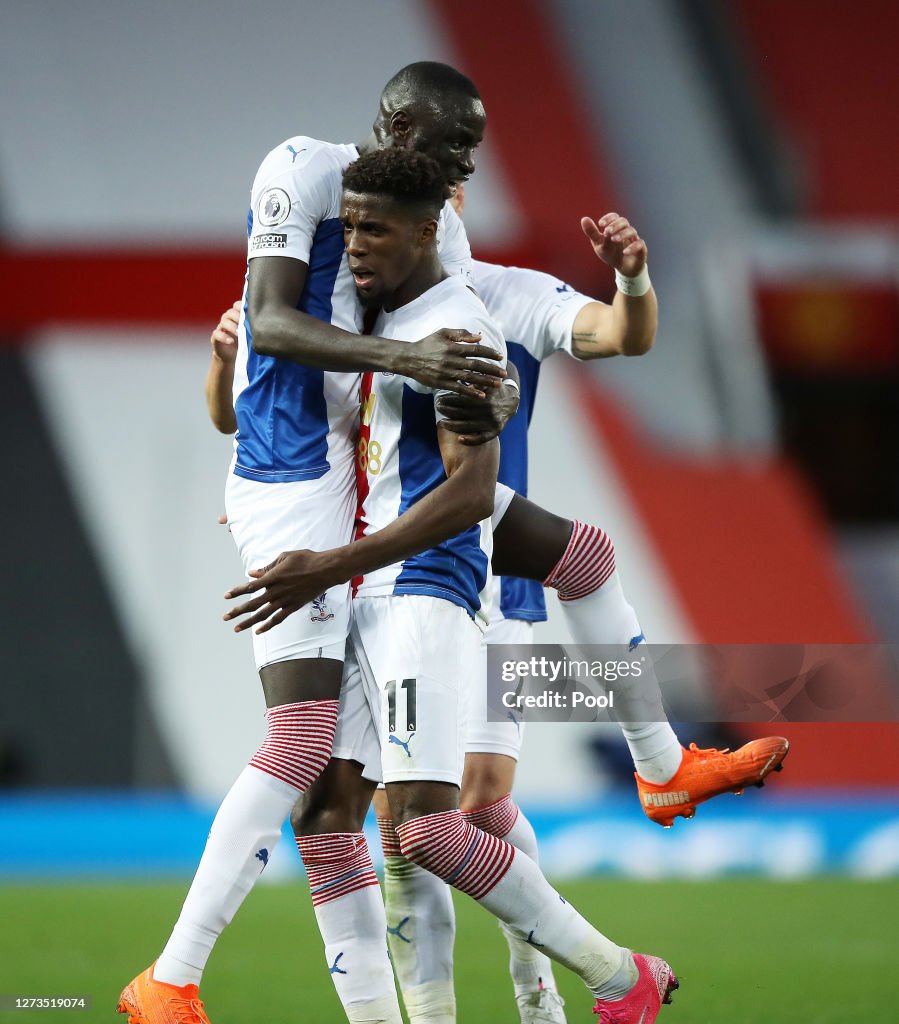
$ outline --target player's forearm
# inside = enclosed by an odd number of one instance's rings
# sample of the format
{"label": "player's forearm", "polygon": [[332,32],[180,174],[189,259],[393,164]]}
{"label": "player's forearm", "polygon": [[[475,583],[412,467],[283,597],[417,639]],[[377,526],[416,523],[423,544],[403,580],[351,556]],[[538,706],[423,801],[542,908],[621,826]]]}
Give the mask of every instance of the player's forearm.
{"label": "player's forearm", "polygon": [[259,354],[288,360],[327,371],[361,372],[374,371],[402,372],[402,360],[407,343],[351,333],[300,311],[285,308],[276,310],[264,310],[251,319],[250,326],[253,349]]}
{"label": "player's forearm", "polygon": [[489,466],[462,468],[383,529],[341,548],[323,553],[322,557],[328,558],[337,582],[345,582],[355,577],[412,557],[461,533],[490,516],[493,510],[498,462],[498,455],[492,473]]}
{"label": "player's forearm", "polygon": [[617,292],[611,306],[600,302],[589,303],[579,312],[572,329],[572,352],[577,358],[585,360],[623,355],[628,356],[642,355],[649,351],[655,338],[658,318],[657,300],[654,292],[651,288],[646,294],[636,297]]}
{"label": "player's forearm", "polygon": [[205,391],[208,413],[216,429],[225,434],[234,434],[238,428],[233,406],[232,391],[234,364],[212,354],[205,385]]}
{"label": "player's forearm", "polygon": [[655,339],[658,323],[658,305],[654,289],[650,288],[648,292],[641,296],[629,296],[620,291],[616,292],[612,305],[612,342],[622,355],[629,356],[643,355],[650,350]]}

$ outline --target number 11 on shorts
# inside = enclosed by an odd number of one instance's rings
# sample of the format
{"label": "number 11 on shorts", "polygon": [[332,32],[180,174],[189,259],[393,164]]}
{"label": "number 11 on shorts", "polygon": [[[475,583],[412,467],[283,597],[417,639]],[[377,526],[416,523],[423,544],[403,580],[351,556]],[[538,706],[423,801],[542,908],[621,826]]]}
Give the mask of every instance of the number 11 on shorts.
{"label": "number 11 on shorts", "polygon": [[[416,679],[408,678],[401,681],[400,688],[405,693],[406,730],[412,732],[416,730]],[[391,733],[396,732],[397,704],[397,685],[396,680],[389,680],[386,685],[388,705],[388,729]]]}

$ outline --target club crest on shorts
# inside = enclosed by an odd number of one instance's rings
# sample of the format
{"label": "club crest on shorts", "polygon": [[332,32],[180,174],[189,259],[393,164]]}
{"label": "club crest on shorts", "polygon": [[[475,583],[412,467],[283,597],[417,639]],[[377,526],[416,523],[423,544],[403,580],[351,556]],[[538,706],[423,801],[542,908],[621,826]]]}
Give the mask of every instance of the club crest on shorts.
{"label": "club crest on shorts", "polygon": [[326,601],[326,591],[312,601],[312,610],[310,613],[310,620],[314,622],[325,622],[334,618],[334,613],[328,609]]}

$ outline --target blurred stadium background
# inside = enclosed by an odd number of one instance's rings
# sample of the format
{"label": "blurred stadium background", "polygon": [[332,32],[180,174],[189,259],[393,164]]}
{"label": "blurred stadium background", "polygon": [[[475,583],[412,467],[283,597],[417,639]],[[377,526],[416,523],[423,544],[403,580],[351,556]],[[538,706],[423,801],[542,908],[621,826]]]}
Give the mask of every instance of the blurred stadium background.
{"label": "blurred stadium background", "polygon": [[[0,267],[7,297],[0,325],[0,425],[11,468],[0,509],[9,577],[0,597],[0,901],[17,914],[14,887],[50,880],[185,879],[193,870],[214,808],[263,735],[262,705],[247,641],[221,623],[222,593],[241,573],[228,533],[216,525],[230,445],[207,424],[202,392],[211,326],[242,290],[247,191],[262,155],[293,133],[350,142],[367,135],[381,86],[396,69],[416,59],[444,59],[472,76],[484,96],[489,128],[466,202],[466,226],[477,257],[550,270],[591,294],[611,298],[612,276],[596,263],[579,229],[579,216],[619,209],[646,237],[663,323],[650,357],[578,368],[559,359],[545,365],[532,433],[532,498],[556,511],[602,523],[616,542],[624,583],[650,640],[668,643],[899,643],[899,135],[896,131],[898,6],[891,0],[848,6],[835,0],[455,0],[216,3],[28,2],[0,6]],[[899,876],[899,725],[891,722],[771,725],[794,741],[786,771],[765,792],[715,802],[666,833],[642,819],[615,733],[597,726],[535,725],[528,735],[516,794],[539,830],[546,867],[553,875],[700,879],[737,873],[798,880],[826,874],[866,880]],[[683,727],[682,736],[730,745],[766,726]],[[270,872],[283,880],[299,870],[285,843]],[[540,640],[566,639],[553,607]],[[895,882],[876,905],[897,910]]]}

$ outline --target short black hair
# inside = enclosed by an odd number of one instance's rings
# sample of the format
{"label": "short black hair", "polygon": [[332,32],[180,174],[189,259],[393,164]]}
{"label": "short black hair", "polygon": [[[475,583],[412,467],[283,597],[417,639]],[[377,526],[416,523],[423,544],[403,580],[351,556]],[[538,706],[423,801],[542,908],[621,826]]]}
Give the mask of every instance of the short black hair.
{"label": "short black hair", "polygon": [[361,194],[383,196],[405,206],[424,206],[437,217],[446,199],[446,178],[437,162],[420,152],[395,147],[374,150],[360,157],[346,168],[343,175],[343,190]]}
{"label": "short black hair", "polygon": [[454,97],[481,100],[480,94],[472,80],[451,66],[440,62],[422,61],[407,65],[395,74],[383,88],[381,96],[381,109],[393,110],[409,102],[423,101],[433,104],[435,97]]}

